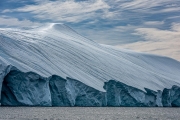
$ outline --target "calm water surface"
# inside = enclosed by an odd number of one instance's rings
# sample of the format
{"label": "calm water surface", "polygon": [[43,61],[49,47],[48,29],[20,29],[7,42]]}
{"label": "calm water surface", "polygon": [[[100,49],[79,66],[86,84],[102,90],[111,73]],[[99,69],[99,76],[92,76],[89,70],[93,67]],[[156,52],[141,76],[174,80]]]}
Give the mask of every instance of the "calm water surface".
{"label": "calm water surface", "polygon": [[0,107],[0,120],[180,120],[180,108],[146,108],[126,107],[128,108],[120,107]]}

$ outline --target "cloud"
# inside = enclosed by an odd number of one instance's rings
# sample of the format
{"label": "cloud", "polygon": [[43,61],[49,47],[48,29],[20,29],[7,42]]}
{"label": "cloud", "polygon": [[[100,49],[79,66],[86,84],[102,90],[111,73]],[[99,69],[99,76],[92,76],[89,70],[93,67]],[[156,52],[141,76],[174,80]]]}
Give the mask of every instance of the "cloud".
{"label": "cloud", "polygon": [[155,13],[170,12],[178,12],[180,8],[179,4],[179,0],[172,0],[174,1],[170,0],[134,0],[126,2],[125,2],[119,6],[121,7],[121,8],[125,10],[132,10],[138,12],[144,12],[148,13],[147,12],[153,13],[157,12]]}
{"label": "cloud", "polygon": [[8,9],[3,10],[1,13],[5,13],[12,12],[12,10]]}
{"label": "cloud", "polygon": [[102,0],[98,0],[94,1],[95,0],[86,1],[76,2],[73,0],[69,0],[67,1],[50,1],[40,2],[36,5],[29,5],[19,8],[18,8],[14,11],[19,12],[30,12],[36,15],[35,16],[35,17],[41,19],[48,19],[57,21],[76,22],[77,22],[89,19],[94,19],[92,18],[99,16],[100,18],[100,15],[97,15],[103,12],[108,12],[104,10],[111,8]]}
{"label": "cloud", "polygon": [[163,25],[164,23],[164,21],[147,21],[143,23],[145,24],[144,25],[152,26]]}
{"label": "cloud", "polygon": [[177,7],[166,8],[159,11],[157,12],[159,13],[172,12],[176,12],[180,11],[180,7],[179,6]]}
{"label": "cloud", "polygon": [[126,2],[120,5],[122,8],[127,9],[133,10],[134,9],[144,9],[142,8],[146,9],[151,8],[157,6],[158,6],[160,5],[158,4],[163,2],[160,0],[156,1],[158,0],[131,0],[133,1]]}
{"label": "cloud", "polygon": [[172,23],[172,28],[171,26],[172,31],[175,31],[179,33],[180,31],[180,23]]}
{"label": "cloud", "polygon": [[33,27],[41,25],[39,24],[41,23],[35,22],[33,22],[29,20],[24,19],[26,20],[19,20],[16,18],[2,17],[0,17],[0,26],[13,27],[20,27],[18,28],[23,27]]}
{"label": "cloud", "polygon": [[[161,30],[154,28],[138,28],[137,30],[136,28],[136,33],[134,34],[142,36],[147,40],[156,41],[168,41],[172,40],[174,41],[178,41],[180,37],[180,32],[167,30]],[[175,28],[178,29],[180,28]]]}
{"label": "cloud", "polygon": [[86,26],[84,26],[84,29],[79,28],[75,28],[78,32],[79,33],[83,34],[84,36],[93,40],[99,43],[104,44],[113,45],[126,44],[138,41],[139,40],[139,36],[138,36],[130,33],[134,32],[134,29],[138,27],[136,26],[129,25],[125,26],[117,26],[109,28],[90,29],[86,28]]}
{"label": "cloud", "polygon": [[135,34],[141,36],[141,37],[146,39],[146,41],[142,41],[134,43],[123,45],[118,45],[116,46],[126,48],[138,51],[145,52],[162,55],[171,57],[180,61],[180,55],[179,57],[180,51],[180,23],[173,23],[171,27],[171,30],[162,30],[154,28],[137,28]]}

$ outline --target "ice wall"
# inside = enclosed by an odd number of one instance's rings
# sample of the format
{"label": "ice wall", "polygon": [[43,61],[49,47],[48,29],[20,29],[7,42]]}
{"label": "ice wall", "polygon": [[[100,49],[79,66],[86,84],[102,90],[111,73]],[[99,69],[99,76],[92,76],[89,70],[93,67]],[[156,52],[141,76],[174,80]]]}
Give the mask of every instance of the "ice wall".
{"label": "ice wall", "polygon": [[4,106],[92,106],[97,107],[102,106],[106,106],[121,107],[119,106],[128,107],[163,107],[161,106],[168,107],[180,107],[180,87],[174,86],[170,89],[166,89],[166,88],[162,91],[155,91],[145,88],[146,92],[115,80],[111,80],[107,82],[105,82],[104,86],[105,92],[100,91],[88,86],[81,82],[77,80],[69,78],[65,79],[59,76],[55,75],[48,78],[42,77],[36,73],[30,72],[25,73],[18,70],[11,70],[5,77],[2,85],[1,96],[1,104]]}

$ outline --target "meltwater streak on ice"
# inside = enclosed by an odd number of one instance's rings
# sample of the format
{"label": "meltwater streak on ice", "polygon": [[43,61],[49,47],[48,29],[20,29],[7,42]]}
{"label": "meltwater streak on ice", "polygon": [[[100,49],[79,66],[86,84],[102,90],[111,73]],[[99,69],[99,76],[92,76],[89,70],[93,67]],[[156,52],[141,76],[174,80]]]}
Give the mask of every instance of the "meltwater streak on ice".
{"label": "meltwater streak on ice", "polygon": [[0,77],[2,82],[3,77],[10,71],[4,69],[9,65],[14,66],[20,70],[24,72],[32,71],[42,76],[47,77],[52,75],[56,75],[60,76],[64,78],[68,77],[71,78],[76,79],[92,87],[101,91],[104,91],[103,86],[105,81],[113,79],[134,87],[140,89],[144,91],[144,88],[148,88],[152,90],[163,90],[163,88],[169,88],[173,85],[180,85],[180,62],[177,61],[170,58],[148,54],[132,52],[127,50],[114,48],[111,46],[101,45],[83,37],[78,34],[70,28],[62,24],[50,24],[47,26],[29,30],[17,29],[10,29],[4,28],[0,29],[0,63],[2,63],[0,67],[1,72]]}

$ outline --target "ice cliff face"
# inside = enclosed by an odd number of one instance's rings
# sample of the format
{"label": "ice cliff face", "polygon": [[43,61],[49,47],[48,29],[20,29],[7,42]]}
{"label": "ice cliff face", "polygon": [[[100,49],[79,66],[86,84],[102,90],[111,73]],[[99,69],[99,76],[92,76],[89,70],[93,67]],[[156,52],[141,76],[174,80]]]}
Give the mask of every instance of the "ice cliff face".
{"label": "ice cliff face", "polygon": [[35,106],[50,106],[51,104],[51,95],[49,89],[49,80],[48,82],[47,78],[44,78],[36,74],[31,72],[25,73],[18,71],[11,71],[4,79],[2,90],[1,101],[3,105],[18,106],[28,105],[30,106],[34,105]]}
{"label": "ice cliff face", "polygon": [[0,93],[0,100],[2,105],[23,106],[25,105],[30,106],[180,106],[180,97],[179,93],[180,79],[180,62],[166,57],[134,52],[126,50],[114,48],[110,46],[100,45],[92,41],[81,36],[70,28],[62,24],[51,24],[43,27],[27,30],[7,28],[0,28]]}
{"label": "ice cliff face", "polygon": [[20,71],[16,70],[11,70],[8,74],[4,79],[2,87],[1,102],[2,106],[97,106],[101,106],[105,107],[106,106],[120,106],[127,107],[125,106],[134,107],[140,107],[145,106],[156,107],[160,106],[169,107],[173,106],[174,107],[180,107],[180,87],[174,86],[170,89],[166,89],[166,88],[162,91],[153,91],[146,88],[146,92],[143,91],[115,80],[111,80],[104,83],[104,88],[106,92],[99,91],[93,88],[88,86],[81,82],[70,78],[65,79],[59,76],[54,75],[48,78],[44,78],[37,74],[32,72],[24,73]]}
{"label": "ice cliff face", "polygon": [[68,78],[64,79],[58,76],[52,76],[52,77],[50,80],[50,87],[52,102],[52,106],[104,106],[106,105],[105,98],[105,93],[97,90],[82,83],[76,80]]}
{"label": "ice cliff face", "polygon": [[71,78],[64,79],[58,76],[54,75],[52,77],[48,78],[41,77],[40,75],[31,72],[25,73],[19,71],[13,70],[5,77],[3,84],[1,98],[2,96],[1,101],[2,105],[9,106],[105,106],[106,102],[105,101],[105,93],[97,90],[86,85],[76,80],[70,79]]}

